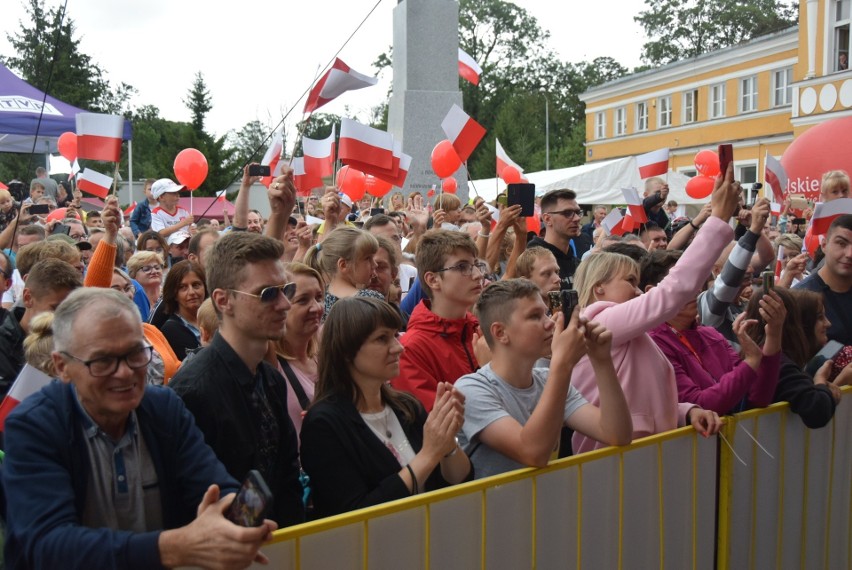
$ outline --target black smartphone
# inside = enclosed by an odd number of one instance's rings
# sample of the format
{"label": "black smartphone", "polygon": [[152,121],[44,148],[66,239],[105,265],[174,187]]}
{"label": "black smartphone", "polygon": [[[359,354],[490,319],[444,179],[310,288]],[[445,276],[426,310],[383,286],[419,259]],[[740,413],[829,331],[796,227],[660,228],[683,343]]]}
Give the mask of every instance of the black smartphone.
{"label": "black smartphone", "polygon": [[775,276],[773,271],[765,271],[760,275],[762,275],[763,293],[768,294],[775,286]]}
{"label": "black smartphone", "polygon": [[840,342],[831,339],[808,363],[805,368],[806,372],[813,377],[819,369],[823,366],[826,361],[831,360],[843,349],[844,345]]}
{"label": "black smartphone", "polygon": [[261,525],[271,510],[273,500],[273,496],[261,474],[256,470],[250,470],[240,490],[227,511],[226,517],[235,524],[246,527],[256,527]]}
{"label": "black smartphone", "polygon": [[720,174],[724,177],[727,171],[728,166],[733,160],[733,148],[731,144],[720,144],[718,147],[718,153],[720,165]]}
{"label": "black smartphone", "polygon": [[792,224],[797,225],[803,225],[807,224],[807,219],[805,218],[793,218],[791,221]]}
{"label": "black smartphone", "polygon": [[28,210],[28,213],[32,215],[39,215],[48,214],[50,211],[50,206],[47,204],[32,204]]}
{"label": "black smartphone", "polygon": [[266,177],[271,175],[270,166],[266,165],[254,164],[249,164],[249,176],[262,176]]}
{"label": "black smartphone", "polygon": [[520,216],[524,217],[534,217],[535,184],[526,183],[518,183],[516,184],[509,184],[507,188],[507,206],[521,205],[522,209]]}
{"label": "black smartphone", "polygon": [[562,309],[562,304],[561,291],[549,291],[548,294],[549,306],[551,315],[555,314]]}
{"label": "black smartphone", "polygon": [[564,322],[567,324],[571,317],[575,307],[579,304],[579,299],[578,292],[573,289],[569,289],[560,291],[561,301],[561,307],[564,317]]}
{"label": "black smartphone", "polygon": [[370,216],[380,215],[385,213],[385,209],[380,207],[376,208],[371,208],[370,211]]}
{"label": "black smartphone", "polygon": [[51,233],[53,235],[62,235],[60,234],[68,235],[70,232],[70,226],[63,224],[59,223],[55,224]]}

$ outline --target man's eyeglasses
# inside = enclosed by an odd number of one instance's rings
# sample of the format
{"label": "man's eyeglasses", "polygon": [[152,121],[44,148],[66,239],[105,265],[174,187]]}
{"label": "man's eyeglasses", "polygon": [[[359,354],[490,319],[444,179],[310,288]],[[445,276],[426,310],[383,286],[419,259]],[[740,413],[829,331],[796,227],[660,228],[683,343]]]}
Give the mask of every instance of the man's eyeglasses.
{"label": "man's eyeglasses", "polygon": [[118,285],[112,286],[111,285],[111,289],[128,294],[135,294],[135,288],[133,284],[129,284],[123,287]]}
{"label": "man's eyeglasses", "polygon": [[69,238],[70,237],[77,242],[89,241],[88,240],[88,236],[85,234],[69,234]]}
{"label": "man's eyeglasses", "polygon": [[260,299],[261,303],[274,303],[282,292],[288,300],[292,300],[296,291],[296,283],[291,282],[283,285],[267,287],[261,290],[259,294],[234,289],[230,289],[231,292],[243,294]]}
{"label": "man's eyeglasses", "polygon": [[463,276],[467,277],[471,276],[474,268],[476,268],[481,275],[485,275],[487,271],[487,265],[482,262],[477,262],[472,264],[468,262],[462,262],[452,266],[440,269],[434,272],[439,273],[447,271],[457,271]]}
{"label": "man's eyeglasses", "polygon": [[565,210],[545,212],[552,215],[554,214],[563,216],[569,219],[573,217],[582,218],[583,212],[581,209],[565,209]]}
{"label": "man's eyeglasses", "polygon": [[162,271],[163,269],[163,265],[159,264],[155,264],[153,265],[149,265],[143,266],[139,269],[144,273],[150,273],[154,271]]}
{"label": "man's eyeglasses", "polygon": [[151,362],[152,358],[153,346],[145,346],[135,348],[126,354],[119,356],[106,356],[89,360],[83,360],[64,351],[59,352],[63,355],[79,362],[86,366],[93,377],[103,377],[112,375],[118,370],[119,362],[124,361],[130,369],[135,370],[142,368]]}

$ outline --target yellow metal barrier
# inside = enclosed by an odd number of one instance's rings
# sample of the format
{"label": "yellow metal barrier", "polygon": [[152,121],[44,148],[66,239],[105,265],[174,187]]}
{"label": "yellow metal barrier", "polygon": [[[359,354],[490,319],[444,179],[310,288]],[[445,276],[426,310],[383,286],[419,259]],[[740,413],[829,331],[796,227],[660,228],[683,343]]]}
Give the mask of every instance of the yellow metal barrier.
{"label": "yellow metal barrier", "polygon": [[[823,430],[808,430],[784,403],[730,417],[723,434],[746,465],[742,465],[719,438],[704,439],[689,427],[642,439],[623,448],[609,448],[554,462],[542,469],[525,469],[281,530],[263,550],[275,568],[310,569],[415,569],[632,568],[839,568],[850,568],[850,534],[852,454],[844,436],[852,430],[852,397],[847,390],[835,419]],[[767,450],[762,451],[746,430]]]}

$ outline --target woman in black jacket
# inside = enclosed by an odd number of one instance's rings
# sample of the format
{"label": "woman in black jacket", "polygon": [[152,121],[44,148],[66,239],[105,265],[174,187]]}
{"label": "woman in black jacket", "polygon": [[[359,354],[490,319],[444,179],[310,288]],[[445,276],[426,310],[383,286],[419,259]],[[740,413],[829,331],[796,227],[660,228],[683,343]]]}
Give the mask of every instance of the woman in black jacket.
{"label": "woman in black jacket", "polygon": [[[775,402],[786,401],[790,403],[791,410],[800,416],[808,428],[819,428],[825,426],[832,418],[841,396],[839,388],[829,380],[832,370],[830,362],[823,366],[812,376],[805,369],[806,365],[828,341],[827,334],[830,323],[825,314],[822,294],[802,289],[788,289],[777,287],[774,291],[781,297],[788,313],[782,328],[782,355],[779,379],[774,398]],[[752,295],[746,313],[746,319],[756,319],[758,324],[749,328],[749,333],[758,344],[762,344],[764,339],[764,314],[758,303],[763,296],[761,291]]]}
{"label": "woman in black jacket", "polygon": [[314,402],[304,420],[301,433],[301,458],[303,467],[310,477],[316,516],[328,516],[401,498],[473,478],[472,467],[465,453],[457,446],[456,435],[464,421],[463,396],[448,383],[439,384],[435,406],[428,416],[420,403],[410,395],[393,390],[387,383],[399,373],[399,359],[403,349],[398,340],[400,316],[387,302],[364,297],[352,297],[339,300],[332,308],[325,323],[319,355],[319,375]]}
{"label": "woman in black jacket", "polygon": [[167,340],[178,359],[182,362],[189,353],[193,352],[200,347],[200,330],[197,323],[197,310],[207,297],[204,271],[199,264],[189,261],[181,261],[173,266],[167,275],[163,289],[162,303],[168,317],[159,328]]}

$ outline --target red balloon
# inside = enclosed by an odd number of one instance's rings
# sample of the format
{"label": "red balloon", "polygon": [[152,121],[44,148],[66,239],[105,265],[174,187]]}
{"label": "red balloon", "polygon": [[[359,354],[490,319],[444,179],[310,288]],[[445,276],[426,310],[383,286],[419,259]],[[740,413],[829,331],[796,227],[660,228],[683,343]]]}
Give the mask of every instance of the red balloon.
{"label": "red balloon", "polygon": [[461,165],[461,160],[449,140],[443,140],[436,145],[433,150],[431,156],[431,162],[433,170],[438,177],[443,179],[450,176],[456,172]]}
{"label": "red balloon", "polygon": [[695,199],[702,199],[707,197],[712,193],[715,183],[714,179],[704,176],[695,176],[688,181],[686,185],[686,193],[691,197]]}
{"label": "red balloon", "polygon": [[66,132],[58,137],[58,149],[61,155],[69,161],[73,163],[77,156],[77,135],[72,132]]}
{"label": "red balloon", "polygon": [[365,192],[374,197],[383,197],[390,192],[393,187],[393,185],[372,175],[366,175],[365,184]]}
{"label": "red balloon", "polygon": [[178,182],[186,187],[191,191],[196,189],[203,183],[207,176],[208,172],[208,162],[204,155],[196,149],[192,148],[188,148],[181,151],[176,157],[174,163],[174,171]]}
{"label": "red balloon", "polygon": [[446,193],[455,194],[457,191],[458,185],[456,179],[451,177],[449,177],[442,180],[442,191]]}
{"label": "red balloon", "polygon": [[541,221],[539,213],[536,213],[532,216],[526,218],[526,224],[528,232],[533,232],[537,235],[541,232]]}
{"label": "red balloon", "polygon": [[781,161],[787,176],[789,185],[786,191],[793,194],[802,194],[808,199],[815,200],[819,199],[822,174],[831,170],[844,170],[852,173],[852,155],[849,151],[852,146],[852,117],[843,117],[821,123],[810,128],[795,139],[784,152]]}
{"label": "red balloon", "polygon": [[66,219],[67,208],[56,208],[48,214],[46,219],[48,222],[56,220],[60,221]]}
{"label": "red balloon", "polygon": [[336,177],[336,185],[338,190],[351,198],[353,202],[362,199],[366,191],[366,175],[362,172],[348,166],[343,166],[338,171]]}
{"label": "red balloon", "polygon": [[520,183],[522,179],[521,175],[517,168],[510,166],[506,166],[501,173],[501,177],[506,184]]}
{"label": "red balloon", "polygon": [[695,155],[694,164],[699,173],[704,176],[711,178],[717,176],[720,172],[720,162],[718,154],[711,150],[701,150]]}

